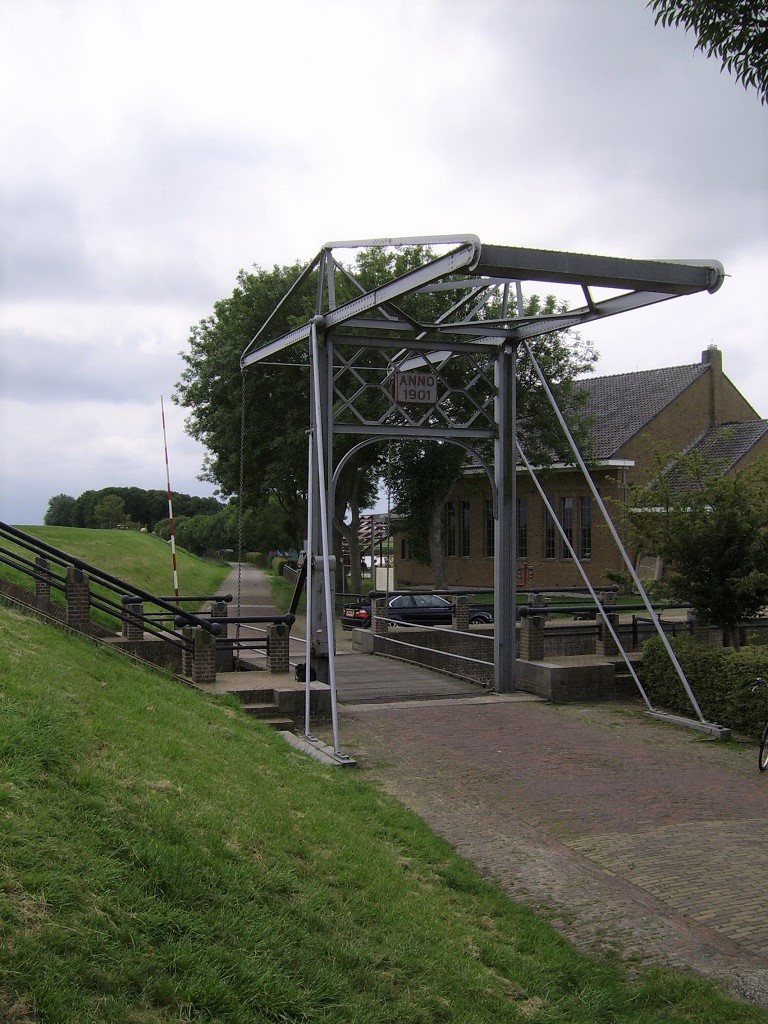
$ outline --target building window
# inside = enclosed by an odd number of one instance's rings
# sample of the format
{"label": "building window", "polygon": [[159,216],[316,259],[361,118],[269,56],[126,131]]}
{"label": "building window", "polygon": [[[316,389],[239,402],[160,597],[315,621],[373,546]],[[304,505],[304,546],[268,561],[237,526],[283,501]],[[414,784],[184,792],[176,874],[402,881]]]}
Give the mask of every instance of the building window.
{"label": "building window", "polygon": [[465,500],[460,502],[460,553],[462,557],[466,557],[470,555],[471,519],[470,502]]}
{"label": "building window", "polygon": [[582,496],[580,499],[580,539],[579,550],[581,558],[591,558],[592,550],[592,501],[591,496]]}
{"label": "building window", "polygon": [[443,538],[444,554],[449,557],[456,555],[456,504],[452,501],[448,501],[445,506],[444,523],[444,534]]}
{"label": "building window", "polygon": [[528,558],[528,507],[526,498],[516,498],[517,514],[517,558],[524,559]]}
{"label": "building window", "polygon": [[495,551],[495,525],[493,501],[486,498],[485,503],[484,534],[484,557],[494,557]]}
{"label": "building window", "polygon": [[564,496],[561,500],[561,523],[564,535],[561,547],[561,552],[562,558],[571,558],[569,549],[566,543],[566,538],[571,547],[573,544],[573,498]]}
{"label": "building window", "polygon": [[401,537],[401,560],[411,560],[410,540],[406,537]]}
{"label": "building window", "polygon": [[544,559],[554,559],[556,556],[556,528],[554,519],[549,509],[545,508],[544,548]]}

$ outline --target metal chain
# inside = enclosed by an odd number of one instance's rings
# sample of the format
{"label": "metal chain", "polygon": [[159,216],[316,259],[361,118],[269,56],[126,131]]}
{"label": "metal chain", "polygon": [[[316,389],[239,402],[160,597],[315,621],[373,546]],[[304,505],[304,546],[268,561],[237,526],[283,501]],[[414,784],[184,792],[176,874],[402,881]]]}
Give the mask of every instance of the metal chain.
{"label": "metal chain", "polygon": [[[241,607],[242,574],[243,534],[243,509],[245,441],[245,371],[241,371],[241,413],[240,436],[239,469],[238,502],[237,570],[237,615],[239,619],[242,614]],[[240,630],[240,621],[236,625],[235,647],[239,653]]]}

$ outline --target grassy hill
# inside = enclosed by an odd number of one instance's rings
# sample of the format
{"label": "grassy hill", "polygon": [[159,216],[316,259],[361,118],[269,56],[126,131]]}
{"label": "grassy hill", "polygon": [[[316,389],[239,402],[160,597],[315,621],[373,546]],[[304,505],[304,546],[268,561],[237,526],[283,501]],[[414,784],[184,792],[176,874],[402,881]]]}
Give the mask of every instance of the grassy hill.
{"label": "grassy hill", "polygon": [[[172,567],[169,545],[158,537],[137,531],[121,530],[87,529],[68,527],[24,526],[18,528],[50,545],[86,561],[104,571],[132,583],[137,587],[158,595],[173,594]],[[182,594],[213,594],[229,570],[226,566],[205,561],[180,548],[177,553],[179,587]]]}
{"label": "grassy hill", "polygon": [[159,1024],[170,1021],[401,1024],[532,1022],[559,1024],[765,1021],[762,1011],[724,999],[710,983],[652,970],[629,982],[618,965],[578,954],[548,926],[486,883],[419,819],[353,772],[322,767],[240,712],[230,699],[208,697],[86,641],[0,605],[0,1021],[57,1024]]}

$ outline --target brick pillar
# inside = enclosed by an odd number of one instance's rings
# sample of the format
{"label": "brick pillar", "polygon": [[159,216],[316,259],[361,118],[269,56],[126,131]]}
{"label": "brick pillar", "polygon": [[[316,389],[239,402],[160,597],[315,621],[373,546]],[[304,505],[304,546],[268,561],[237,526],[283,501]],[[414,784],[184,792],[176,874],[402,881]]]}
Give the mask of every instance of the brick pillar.
{"label": "brick pillar", "polygon": [[216,680],[216,639],[211,633],[201,627],[193,627],[193,637],[194,645],[192,667],[192,681],[199,684],[213,684]]}
{"label": "brick pillar", "polygon": [[266,668],[271,673],[289,673],[289,631],[284,625],[273,624],[268,628],[266,647]]}
{"label": "brick pillar", "polygon": [[687,620],[690,634],[694,639],[703,644],[710,644],[712,641],[712,634],[708,623],[704,619],[699,618],[693,610],[688,610],[687,615]]}
{"label": "brick pillar", "polygon": [[89,583],[88,576],[83,571],[72,566],[68,566],[66,573],[66,622],[69,627],[79,631],[88,632],[90,623],[89,612]]}
{"label": "brick pillar", "polygon": [[[618,647],[606,626],[604,621],[600,621],[599,630],[596,646],[596,653],[608,657],[618,654]],[[601,602],[606,616],[615,631],[618,626],[618,615],[615,609],[615,595],[612,591],[603,596]]]}
{"label": "brick pillar", "polygon": [[386,636],[388,631],[388,624],[385,617],[387,613],[386,600],[382,598],[377,598],[372,600],[372,620],[371,629],[375,635],[379,635]]}
{"label": "brick pillar", "polygon": [[216,647],[216,665],[217,671],[234,671],[234,663],[233,646],[231,642],[227,642],[229,635],[228,622],[226,621],[228,614],[228,604],[223,601],[212,602],[211,609],[211,617],[224,620],[219,622],[220,630]]}
{"label": "brick pillar", "polygon": [[181,674],[187,678],[192,678],[193,674],[194,653],[193,649],[194,645],[194,637],[195,627],[189,626],[184,626],[181,631],[185,641],[185,645],[182,649]]}
{"label": "brick pillar", "polygon": [[469,630],[469,598],[465,595],[458,595],[453,602],[453,606],[452,625],[455,630],[465,632]]}
{"label": "brick pillar", "polygon": [[123,608],[122,627],[122,637],[128,640],[142,640],[144,635],[143,624],[141,617],[143,614],[143,603],[138,601],[130,604],[126,603]]}
{"label": "brick pillar", "polygon": [[544,597],[540,594],[531,594],[530,606],[541,607],[541,614],[529,614],[521,619],[519,656],[522,660],[533,661],[542,661],[544,656],[544,626],[546,614],[544,610]]}
{"label": "brick pillar", "polygon": [[35,560],[37,568],[35,575],[35,607],[42,611],[49,611],[51,604],[50,591],[51,591],[49,563],[44,557],[39,557]]}

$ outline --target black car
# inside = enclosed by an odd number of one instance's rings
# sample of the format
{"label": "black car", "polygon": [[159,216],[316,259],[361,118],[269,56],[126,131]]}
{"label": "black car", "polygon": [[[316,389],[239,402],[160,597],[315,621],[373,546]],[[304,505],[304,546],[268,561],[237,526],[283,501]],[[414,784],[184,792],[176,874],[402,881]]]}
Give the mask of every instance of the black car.
{"label": "black car", "polygon": [[[387,618],[405,623],[420,625],[450,625],[453,617],[453,603],[438,595],[425,593],[410,593],[389,596],[387,607]],[[346,629],[370,627],[371,621],[371,602],[360,602],[358,605],[345,606],[341,619],[342,627]],[[491,623],[493,619],[492,609],[477,605],[470,610],[470,623]]]}

